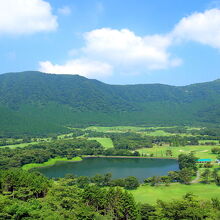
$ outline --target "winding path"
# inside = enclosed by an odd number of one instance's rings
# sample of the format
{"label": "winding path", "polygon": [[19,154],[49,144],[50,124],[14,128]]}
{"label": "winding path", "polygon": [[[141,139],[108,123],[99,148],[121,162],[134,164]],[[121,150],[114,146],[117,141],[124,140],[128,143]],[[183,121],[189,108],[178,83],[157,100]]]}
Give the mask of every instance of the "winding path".
{"label": "winding path", "polygon": [[201,175],[200,174],[199,169],[196,174],[196,178],[189,183],[193,184],[198,183]]}

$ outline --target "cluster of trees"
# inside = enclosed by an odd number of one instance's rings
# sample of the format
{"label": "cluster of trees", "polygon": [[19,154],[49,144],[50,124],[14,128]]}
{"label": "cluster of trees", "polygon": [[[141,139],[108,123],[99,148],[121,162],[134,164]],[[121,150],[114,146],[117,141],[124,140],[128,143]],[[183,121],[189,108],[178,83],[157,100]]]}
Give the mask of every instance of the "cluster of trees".
{"label": "cluster of trees", "polygon": [[180,154],[178,157],[179,168],[182,170],[182,169],[187,168],[195,171],[197,170],[197,166],[196,165],[198,157],[197,159],[192,152],[188,154]]}
{"label": "cluster of trees", "polygon": [[40,143],[23,148],[9,149],[11,148],[4,148],[0,149],[0,168],[5,169],[12,167],[20,167],[26,164],[33,163],[42,163],[47,161],[51,158],[60,157],[65,157],[70,159],[76,156],[83,155],[95,155],[102,154],[104,150],[102,146],[97,141],[75,138],[76,139],[62,140],[56,140],[56,141]]}
{"label": "cluster of trees", "polygon": [[220,154],[220,147],[215,147],[211,149],[211,152],[214,154]]}
{"label": "cluster of trees", "polygon": [[6,195],[10,198],[15,198],[20,199],[26,201],[29,199],[34,198],[41,198],[45,196],[48,191],[50,186],[52,182],[50,181],[44,176],[39,173],[34,173],[22,170],[17,168],[12,168],[14,169],[5,170],[1,170],[0,173],[0,192],[1,194]]}
{"label": "cluster of trees", "polygon": [[118,156],[139,156],[139,151],[132,152],[126,149],[120,149],[110,148],[105,150],[101,145],[101,144],[94,140],[88,140],[84,138],[74,138],[66,140],[56,140],[49,142],[40,142],[36,144],[28,146],[24,148],[17,148],[13,149],[9,148],[0,148],[0,169],[7,169],[13,167],[21,167],[26,164],[33,163],[42,163],[47,161],[51,158],[59,157],[63,157],[68,159],[72,159],[74,157],[84,155],[95,155]]}
{"label": "cluster of trees", "polygon": [[205,169],[201,175],[202,178],[204,183],[208,184],[212,182],[215,182],[216,185],[220,185],[220,175],[218,173],[217,169],[215,169],[212,171],[209,169]]}
{"label": "cluster of trees", "polygon": [[76,178],[62,178],[55,182],[46,178],[37,173],[24,171],[17,169],[6,170],[0,172],[0,219],[66,219],[89,220],[96,220],[100,219],[107,220],[113,219],[122,220],[135,220],[140,219],[144,220],[157,219],[211,219],[215,220],[220,218],[220,201],[216,197],[209,201],[201,201],[191,194],[187,194],[181,199],[167,202],[159,200],[155,205],[147,204],[140,204],[136,203],[133,197],[129,192],[118,187],[100,187],[93,183],[88,184],[83,188],[78,187],[73,180]]}
{"label": "cluster of trees", "polygon": [[11,139],[4,138],[0,138],[0,146],[14,145],[17,144],[25,143],[29,143],[31,142],[31,138],[29,137],[23,137],[22,139],[20,138],[9,138]]}
{"label": "cluster of trees", "polygon": [[150,137],[151,139],[153,144],[161,145],[166,144],[170,145],[171,146],[176,147],[190,145],[199,145],[199,141],[201,138],[197,136],[184,136],[177,135],[173,136],[160,136]]}
{"label": "cluster of trees", "polygon": [[146,184],[150,184],[152,186],[156,186],[160,184],[163,184],[168,185],[173,182],[178,182],[184,184],[190,184],[192,177],[196,175],[197,168],[196,163],[197,158],[191,153],[189,154],[181,154],[178,159],[180,171],[170,171],[167,176],[156,176],[150,177],[144,180],[144,181]]}
{"label": "cluster of trees", "polygon": [[103,155],[108,156],[140,156],[140,153],[137,151],[132,152],[126,149],[121,149],[109,148],[103,151]]}
{"label": "cluster of trees", "polygon": [[110,186],[111,187],[120,186],[118,187],[123,187],[126,189],[135,189],[140,185],[139,181],[136,177],[132,176],[131,176],[124,178],[116,179],[112,179],[112,174],[110,173],[108,173],[103,175],[99,174],[98,174],[90,178],[86,176],[84,176],[76,177],[71,175],[67,175],[66,178],[67,179],[71,180],[71,184],[76,184],[78,187],[83,188],[87,187],[89,184],[93,184],[100,187]]}
{"label": "cluster of trees", "polygon": [[128,132],[124,133],[113,133],[110,135],[108,136],[111,138],[116,149],[121,149],[134,150],[136,149],[146,147],[144,148],[149,148],[153,147],[151,138],[150,137],[142,136],[140,134],[132,132]]}
{"label": "cluster of trees", "polygon": [[0,219],[21,219],[25,218],[30,219],[77,219],[82,220],[86,219],[91,220],[99,216],[106,216],[113,217],[116,219],[131,219],[135,220],[138,214],[137,206],[131,194],[119,188],[114,188],[104,189],[94,185],[88,185],[82,190],[75,185],[71,185],[70,182],[66,182],[62,183],[62,180],[57,182],[50,181],[45,177],[37,173],[23,171],[19,169],[12,169],[0,172]]}
{"label": "cluster of trees", "polygon": [[217,137],[219,138],[220,136],[220,128],[216,127],[208,127],[206,128],[202,128],[204,129],[197,130],[197,134],[204,136]]}
{"label": "cluster of trees", "polygon": [[177,182],[184,184],[190,184],[191,180],[193,175],[194,177],[195,173],[192,169],[186,168],[183,169],[178,171],[170,171],[167,176],[155,176],[147,178],[143,182],[152,186],[156,186],[161,184],[165,184],[167,187],[170,183]]}

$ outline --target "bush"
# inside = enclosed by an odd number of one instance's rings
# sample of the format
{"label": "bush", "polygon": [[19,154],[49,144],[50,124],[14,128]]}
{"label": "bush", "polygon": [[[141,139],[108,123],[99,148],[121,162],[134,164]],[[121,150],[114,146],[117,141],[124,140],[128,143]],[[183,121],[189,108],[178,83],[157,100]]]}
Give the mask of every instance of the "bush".
{"label": "bush", "polygon": [[212,168],[213,167],[213,163],[212,165],[209,161],[208,163],[204,164],[204,168]]}

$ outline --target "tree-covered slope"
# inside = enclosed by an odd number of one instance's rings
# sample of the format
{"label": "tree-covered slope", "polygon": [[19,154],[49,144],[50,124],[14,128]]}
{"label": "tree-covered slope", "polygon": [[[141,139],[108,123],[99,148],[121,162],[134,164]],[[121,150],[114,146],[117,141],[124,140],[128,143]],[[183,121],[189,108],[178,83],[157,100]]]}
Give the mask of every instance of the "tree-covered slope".
{"label": "tree-covered slope", "polygon": [[158,84],[140,85],[109,85],[96,80],[92,80],[76,75],[64,75],[46,74],[38,72],[29,71],[27,72],[0,74],[0,133],[36,133],[40,134],[47,133],[52,133],[66,130],[68,126],[105,125],[162,125],[216,123],[220,122],[220,79],[212,82],[179,87]]}

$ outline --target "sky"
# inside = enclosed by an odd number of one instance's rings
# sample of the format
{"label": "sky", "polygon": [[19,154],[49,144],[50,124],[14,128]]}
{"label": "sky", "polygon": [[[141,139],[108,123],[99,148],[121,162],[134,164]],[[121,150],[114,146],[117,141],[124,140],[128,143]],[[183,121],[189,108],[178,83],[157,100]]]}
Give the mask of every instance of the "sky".
{"label": "sky", "polygon": [[194,0],[85,0],[0,0],[0,73],[15,72],[34,70],[50,73],[63,74],[76,74],[111,84],[130,84],[159,83],[179,86],[215,80],[220,78],[220,1]]}

